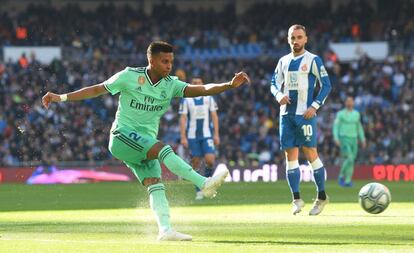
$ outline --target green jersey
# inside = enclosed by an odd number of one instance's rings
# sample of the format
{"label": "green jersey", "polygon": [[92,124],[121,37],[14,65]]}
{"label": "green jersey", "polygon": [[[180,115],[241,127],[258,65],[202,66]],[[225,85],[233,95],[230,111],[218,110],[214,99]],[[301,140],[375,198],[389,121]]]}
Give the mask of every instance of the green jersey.
{"label": "green jersey", "polygon": [[143,134],[156,138],[158,133],[160,119],[164,113],[169,109],[172,97],[184,97],[184,90],[188,84],[177,79],[177,77],[169,76],[163,78],[154,84],[149,77],[146,66],[137,68],[127,67],[124,70],[117,73],[104,82],[104,87],[113,95],[120,93],[118,107],[115,119],[112,126],[112,130],[118,127],[124,126]]}
{"label": "green jersey", "polygon": [[361,122],[360,117],[360,113],[355,110],[350,111],[345,108],[337,113],[334,123],[333,131],[334,139],[338,140],[342,137],[354,138],[358,138],[358,136],[361,141],[365,141],[365,137],[363,128]]}

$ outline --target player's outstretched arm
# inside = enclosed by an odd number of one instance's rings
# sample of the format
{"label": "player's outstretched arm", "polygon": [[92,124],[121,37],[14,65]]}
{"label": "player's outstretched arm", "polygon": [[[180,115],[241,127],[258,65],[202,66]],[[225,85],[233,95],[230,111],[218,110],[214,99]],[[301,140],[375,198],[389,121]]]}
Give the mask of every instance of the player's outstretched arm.
{"label": "player's outstretched arm", "polygon": [[232,80],[229,82],[218,84],[196,85],[190,85],[186,87],[184,93],[184,97],[193,97],[202,96],[215,95],[223,92],[229,89],[236,88],[247,82],[248,83],[250,83],[250,79],[248,75],[244,72],[238,72],[240,73],[236,73]]}
{"label": "player's outstretched arm", "polygon": [[65,94],[56,94],[51,92],[47,92],[42,98],[42,104],[47,108],[49,107],[50,103],[54,102],[75,101],[87,99],[92,98],[108,93],[106,89],[103,84],[98,84],[91,86],[80,89],[76,91]]}

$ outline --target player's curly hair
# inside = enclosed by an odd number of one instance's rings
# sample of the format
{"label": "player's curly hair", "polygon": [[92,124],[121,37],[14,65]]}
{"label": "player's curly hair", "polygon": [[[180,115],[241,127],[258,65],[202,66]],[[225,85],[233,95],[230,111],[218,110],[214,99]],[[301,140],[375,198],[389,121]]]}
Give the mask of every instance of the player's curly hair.
{"label": "player's curly hair", "polygon": [[148,57],[162,52],[165,53],[173,53],[173,46],[170,44],[166,42],[162,41],[154,41],[148,46],[147,51],[147,55]]}

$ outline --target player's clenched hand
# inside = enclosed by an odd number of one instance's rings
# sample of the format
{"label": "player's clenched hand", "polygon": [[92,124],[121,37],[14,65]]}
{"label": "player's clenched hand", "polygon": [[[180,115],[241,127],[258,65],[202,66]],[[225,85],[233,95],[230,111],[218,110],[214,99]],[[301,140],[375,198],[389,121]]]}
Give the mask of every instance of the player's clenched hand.
{"label": "player's clenched hand", "polygon": [[313,118],[316,114],[316,109],[314,107],[310,106],[305,112],[303,115],[304,119],[309,119]]}
{"label": "player's clenched hand", "polygon": [[244,83],[246,82],[250,84],[251,82],[249,76],[244,72],[237,72],[239,73],[235,73],[235,75],[231,81],[230,84],[232,87],[232,88],[236,88],[240,86]]}
{"label": "player's clenched hand", "polygon": [[50,103],[55,102],[60,102],[61,100],[60,101],[60,96],[56,94],[51,92],[47,92],[42,98],[42,103],[44,107],[48,108],[50,104]]}
{"label": "player's clenched hand", "polygon": [[220,143],[220,137],[216,135],[214,135],[213,139],[215,147],[216,145],[217,147]]}
{"label": "player's clenched hand", "polygon": [[361,144],[362,149],[365,149],[366,147],[366,141],[363,141]]}
{"label": "player's clenched hand", "polygon": [[187,138],[183,137],[185,138],[181,138],[181,144],[186,148],[188,148],[188,142]]}
{"label": "player's clenched hand", "polygon": [[291,102],[290,98],[286,95],[279,101],[280,106],[281,105],[290,104]]}

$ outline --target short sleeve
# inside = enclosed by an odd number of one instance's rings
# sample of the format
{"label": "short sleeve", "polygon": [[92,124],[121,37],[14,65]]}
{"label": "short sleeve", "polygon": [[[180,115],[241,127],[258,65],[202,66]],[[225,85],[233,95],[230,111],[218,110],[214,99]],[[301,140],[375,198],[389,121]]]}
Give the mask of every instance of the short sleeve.
{"label": "short sleeve", "polygon": [[189,84],[185,82],[183,82],[177,79],[173,79],[172,84],[173,91],[172,93],[172,97],[184,97],[184,91],[185,89]]}
{"label": "short sleeve", "polygon": [[188,104],[185,98],[181,98],[179,109],[179,114],[187,114],[188,112]]}
{"label": "short sleeve", "polygon": [[127,87],[127,74],[128,70],[126,69],[123,70],[115,74],[107,80],[103,82],[105,88],[113,95],[114,95],[120,92]]}
{"label": "short sleeve", "polygon": [[209,111],[217,111],[218,109],[217,103],[216,103],[214,98],[212,97],[210,97],[210,102]]}

